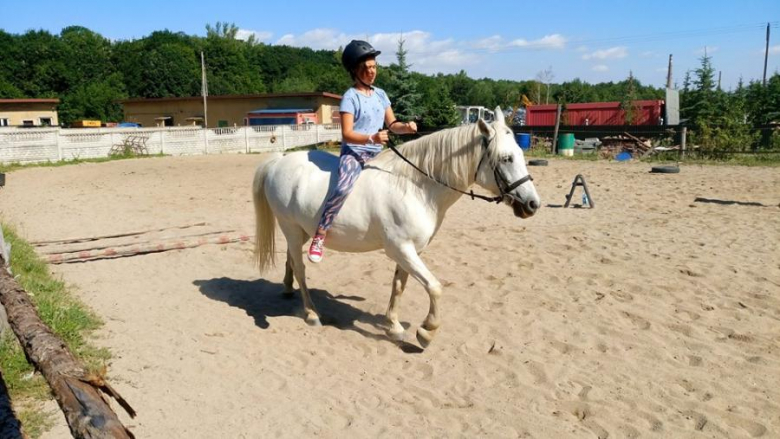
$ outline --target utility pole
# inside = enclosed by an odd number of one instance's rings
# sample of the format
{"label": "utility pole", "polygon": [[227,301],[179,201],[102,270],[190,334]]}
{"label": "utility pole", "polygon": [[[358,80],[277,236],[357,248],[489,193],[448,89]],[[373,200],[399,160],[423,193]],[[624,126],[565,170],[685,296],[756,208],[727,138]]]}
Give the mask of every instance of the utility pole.
{"label": "utility pole", "polygon": [[207,78],[205,66],[204,55],[201,50],[201,56],[202,78],[202,95],[203,99],[204,119],[204,128],[208,128],[207,109],[207,101],[208,91]]}
{"label": "utility pole", "polygon": [[722,71],[719,71],[718,76],[718,81],[717,90],[720,91],[721,89],[721,79]]}
{"label": "utility pole", "polygon": [[672,89],[672,54],[670,54],[669,57],[668,66],[667,79],[666,88],[668,89]]}
{"label": "utility pole", "polygon": [[766,76],[768,57],[769,48],[770,34],[770,23],[767,23],[766,34],[766,41],[765,56],[763,74],[763,86],[766,87]]}

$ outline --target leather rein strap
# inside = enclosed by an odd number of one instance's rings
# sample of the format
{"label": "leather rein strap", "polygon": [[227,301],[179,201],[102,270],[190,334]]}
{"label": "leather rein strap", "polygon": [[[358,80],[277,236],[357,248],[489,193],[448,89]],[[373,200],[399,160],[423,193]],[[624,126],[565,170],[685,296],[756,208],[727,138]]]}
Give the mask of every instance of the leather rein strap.
{"label": "leather rein strap", "polygon": [[[451,186],[437,179],[421,169],[405,157],[392,143],[388,143],[389,148],[404,161],[416,170],[435,182],[452,190],[462,194],[470,196],[472,200],[477,198],[485,201],[499,203],[503,200],[504,196],[508,196],[513,197],[508,193],[522,184],[533,179],[529,174],[511,184],[502,176],[497,167],[493,168],[494,175],[500,194],[494,197],[489,197],[474,193],[473,190],[466,192]],[[493,138],[489,139],[483,137],[482,144],[485,150],[476,169],[475,176],[475,180],[486,154],[487,150],[492,142]]]}

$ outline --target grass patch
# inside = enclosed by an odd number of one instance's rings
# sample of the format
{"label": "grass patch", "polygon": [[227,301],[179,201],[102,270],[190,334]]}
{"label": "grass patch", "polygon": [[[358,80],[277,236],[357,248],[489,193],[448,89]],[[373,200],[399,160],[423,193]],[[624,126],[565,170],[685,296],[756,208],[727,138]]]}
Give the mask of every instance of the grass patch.
{"label": "grass patch", "polygon": [[524,156],[528,158],[532,158],[536,159],[541,158],[548,159],[552,158],[564,160],[577,161],[596,161],[600,159],[596,152],[583,154],[581,153],[576,153],[571,156],[558,155],[541,148],[536,148],[534,149],[524,150]]}
{"label": "grass patch", "polygon": [[[85,368],[94,373],[101,374],[110,355],[108,349],[94,347],[87,340],[88,334],[103,325],[101,320],[90,310],[69,293],[63,281],[54,279],[47,266],[37,255],[31,245],[18,237],[14,230],[2,223],[6,243],[11,243],[12,247],[10,266],[20,285],[27,291],[43,322],[66,343],[73,354],[81,361]],[[0,341],[0,367],[19,417],[27,433],[33,438],[38,437],[53,423],[53,413],[43,413],[40,408],[41,402],[51,398],[48,385],[40,374],[33,373],[34,369],[27,361],[21,347],[11,330]]]}

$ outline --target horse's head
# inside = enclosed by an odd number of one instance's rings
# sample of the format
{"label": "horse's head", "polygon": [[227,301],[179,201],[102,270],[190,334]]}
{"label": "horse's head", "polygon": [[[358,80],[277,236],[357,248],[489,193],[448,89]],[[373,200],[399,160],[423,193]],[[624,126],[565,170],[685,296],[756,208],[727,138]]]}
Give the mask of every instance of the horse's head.
{"label": "horse's head", "polygon": [[515,215],[522,218],[527,218],[533,215],[540,206],[540,198],[533,184],[532,179],[527,169],[522,149],[517,144],[512,131],[505,123],[500,107],[495,108],[496,120],[491,125],[481,119],[477,122],[483,141],[482,155],[476,173],[476,183],[486,189],[503,197],[504,201],[512,206]]}

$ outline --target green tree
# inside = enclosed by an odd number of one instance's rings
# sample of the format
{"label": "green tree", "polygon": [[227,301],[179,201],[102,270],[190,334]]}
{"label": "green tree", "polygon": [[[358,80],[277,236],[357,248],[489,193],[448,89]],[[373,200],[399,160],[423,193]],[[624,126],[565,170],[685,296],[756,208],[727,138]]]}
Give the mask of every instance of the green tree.
{"label": "green tree", "polygon": [[391,81],[391,85],[388,92],[393,103],[393,110],[397,118],[401,120],[411,120],[420,115],[422,110],[421,101],[422,96],[417,89],[417,82],[411,74],[410,69],[411,65],[406,60],[407,52],[404,47],[405,42],[402,38],[398,40],[397,53],[397,64],[390,67],[394,74]]}
{"label": "green tree", "polygon": [[628,125],[634,125],[637,121],[639,111],[636,105],[637,95],[636,87],[632,71],[630,71],[629,76],[626,81],[623,95],[620,106],[624,113],[624,123]]}
{"label": "green tree", "polygon": [[122,120],[123,112],[118,100],[126,98],[122,78],[119,73],[114,73],[102,80],[82,84],[78,86],[64,97],[58,109],[61,123],[68,125],[76,120],[85,119],[93,119],[118,122]]}
{"label": "green tree", "polygon": [[447,87],[447,84],[443,81],[436,81],[431,90],[428,99],[425,100],[425,104],[422,115],[421,126],[424,129],[442,128],[455,126],[459,120],[459,115],[455,108],[455,104],[450,97],[450,92]]}
{"label": "green tree", "polygon": [[64,51],[63,62],[69,88],[82,84],[105,79],[115,71],[111,61],[111,44],[107,39],[92,31],[80,26],[70,26],[62,30],[60,34],[61,45]]}

